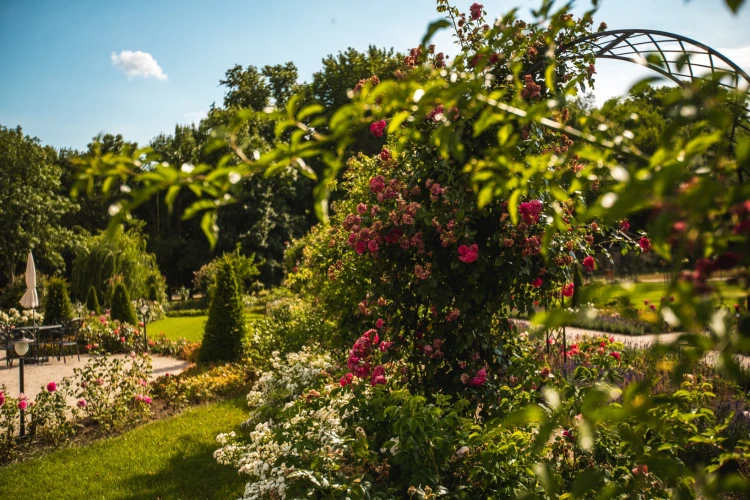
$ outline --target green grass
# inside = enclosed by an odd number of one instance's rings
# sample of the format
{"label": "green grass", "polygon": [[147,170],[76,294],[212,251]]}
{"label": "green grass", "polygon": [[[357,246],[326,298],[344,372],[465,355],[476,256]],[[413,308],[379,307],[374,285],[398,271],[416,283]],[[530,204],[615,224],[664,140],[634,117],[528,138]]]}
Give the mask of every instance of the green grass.
{"label": "green grass", "polygon": [[[596,304],[601,304],[605,303],[612,298],[627,293],[626,290],[632,291],[630,298],[631,303],[638,307],[642,306],[645,300],[658,304],[662,297],[668,296],[667,291],[667,284],[659,282],[654,282],[618,285],[606,285],[602,287],[600,291],[589,299]],[[744,292],[740,286],[727,284],[726,282],[714,281],[709,284],[715,288],[718,293],[724,300],[729,307],[744,297]]]}
{"label": "green grass", "polygon": [[239,429],[239,424],[247,418],[246,401],[241,397],[227,401],[190,409],[174,417],[144,425],[119,436],[81,446],[62,449],[41,457],[0,469],[1,498],[48,499],[133,499],[138,498],[189,499],[237,498],[243,495],[245,480],[231,467],[217,464],[211,455],[218,446],[214,439],[217,434]]}
{"label": "green grass", "polygon": [[[181,337],[194,342],[202,341],[204,326],[207,316],[186,316],[184,317],[168,317],[162,320],[157,321],[148,325],[148,331],[149,335],[155,335],[163,332],[169,339],[176,340]],[[250,322],[262,317],[262,314],[254,313],[246,313],[246,322]]]}

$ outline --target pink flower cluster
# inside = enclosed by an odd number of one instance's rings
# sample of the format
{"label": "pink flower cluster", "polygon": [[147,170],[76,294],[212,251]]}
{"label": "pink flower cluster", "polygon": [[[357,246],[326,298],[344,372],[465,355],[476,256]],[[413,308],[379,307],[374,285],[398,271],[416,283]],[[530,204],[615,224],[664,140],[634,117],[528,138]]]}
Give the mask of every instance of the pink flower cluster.
{"label": "pink flower cluster", "polygon": [[383,136],[386,126],[386,121],[381,119],[381,120],[373,122],[370,126],[370,131],[373,136],[378,138]]}
{"label": "pink flower cluster", "polygon": [[525,223],[530,225],[535,224],[539,221],[539,217],[542,210],[542,202],[539,200],[533,200],[526,202],[522,202],[519,206],[519,211]]}
{"label": "pink flower cluster", "polygon": [[468,383],[472,387],[480,387],[486,384],[487,378],[487,372],[486,368],[482,368],[476,372],[475,376],[470,379]]}
{"label": "pink flower cluster", "polygon": [[594,271],[596,264],[594,259],[592,256],[588,256],[583,259],[582,264],[585,270],[590,273]]}
{"label": "pink flower cluster", "polygon": [[361,336],[354,344],[350,351],[350,355],[347,361],[348,368],[359,378],[366,378],[371,372],[371,366],[369,361],[372,351],[372,345],[378,343],[379,339],[377,330],[371,328]]}
{"label": "pink flower cluster", "polygon": [[139,402],[141,402],[148,405],[152,404],[152,399],[148,396],[140,394],[139,394],[135,396],[135,400]]}
{"label": "pink flower cluster", "polygon": [[479,20],[482,15],[482,11],[484,7],[483,5],[476,3],[475,3],[470,6],[470,14],[472,19],[475,20]]}

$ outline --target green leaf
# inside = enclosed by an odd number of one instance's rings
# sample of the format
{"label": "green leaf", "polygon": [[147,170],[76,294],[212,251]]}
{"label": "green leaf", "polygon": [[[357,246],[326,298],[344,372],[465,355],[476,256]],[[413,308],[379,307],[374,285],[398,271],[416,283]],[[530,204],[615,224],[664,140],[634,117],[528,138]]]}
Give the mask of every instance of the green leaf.
{"label": "green leaf", "polygon": [[429,44],[429,42],[437,31],[450,27],[451,25],[449,21],[445,19],[441,19],[430,24],[422,40],[422,45],[426,48]]}

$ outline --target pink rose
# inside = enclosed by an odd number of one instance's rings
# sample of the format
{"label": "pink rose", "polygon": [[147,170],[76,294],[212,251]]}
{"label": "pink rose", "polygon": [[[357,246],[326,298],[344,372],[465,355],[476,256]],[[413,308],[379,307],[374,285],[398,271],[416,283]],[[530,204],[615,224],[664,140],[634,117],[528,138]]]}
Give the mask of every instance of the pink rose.
{"label": "pink rose", "polygon": [[594,271],[596,264],[594,259],[592,256],[588,256],[583,259],[583,260],[582,264],[586,271],[590,273]]}
{"label": "pink rose", "polygon": [[48,383],[46,387],[48,392],[50,392],[51,393],[56,391],[57,387],[56,383],[53,381],[52,381]]}
{"label": "pink rose", "polygon": [[563,296],[568,297],[572,297],[572,296],[574,292],[575,286],[573,283],[569,283],[564,285],[563,284],[562,291]]}
{"label": "pink rose", "polygon": [[386,125],[386,121],[381,119],[381,120],[371,123],[370,130],[371,134],[375,137],[382,137],[387,124]]}
{"label": "pink rose", "polygon": [[87,403],[85,399],[82,398],[77,401],[77,405],[79,408],[83,408],[87,406]]}
{"label": "pink rose", "polygon": [[459,260],[465,263],[471,263],[477,260],[478,256],[478,244],[473,244],[470,246],[462,245],[458,247]]}

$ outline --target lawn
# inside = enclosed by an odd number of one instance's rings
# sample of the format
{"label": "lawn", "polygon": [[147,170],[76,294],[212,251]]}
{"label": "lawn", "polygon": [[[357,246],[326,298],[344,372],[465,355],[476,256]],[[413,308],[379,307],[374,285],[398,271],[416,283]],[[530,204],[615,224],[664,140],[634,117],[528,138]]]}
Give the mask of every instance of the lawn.
{"label": "lawn", "polygon": [[[605,285],[595,292],[589,297],[583,299],[599,304],[605,303],[613,297],[626,294],[626,290],[632,290],[635,292],[630,296],[631,303],[637,306],[642,306],[645,300],[658,304],[662,297],[668,296],[666,290],[667,284],[660,282],[641,282],[641,283],[618,285]],[[713,281],[709,284],[715,288],[718,293],[724,300],[726,304],[730,306],[739,301],[744,295],[743,289],[738,285],[731,285],[726,282],[720,281]]]}
{"label": "lawn", "polygon": [[[181,337],[191,341],[197,342],[201,340],[203,335],[204,326],[207,316],[187,316],[183,317],[168,317],[162,320],[148,324],[148,335],[155,335],[163,332],[169,339],[176,340]],[[262,314],[252,313],[246,313],[246,321],[250,322],[262,317]]]}
{"label": "lawn", "polygon": [[141,498],[184,499],[235,498],[242,497],[245,481],[233,468],[217,464],[211,455],[218,446],[214,439],[217,434],[239,429],[239,424],[247,418],[247,402],[242,397],[227,401],[190,409],[175,417],[147,424],[116,437],[82,446],[61,449],[39,458],[0,469],[1,498],[53,499]]}

